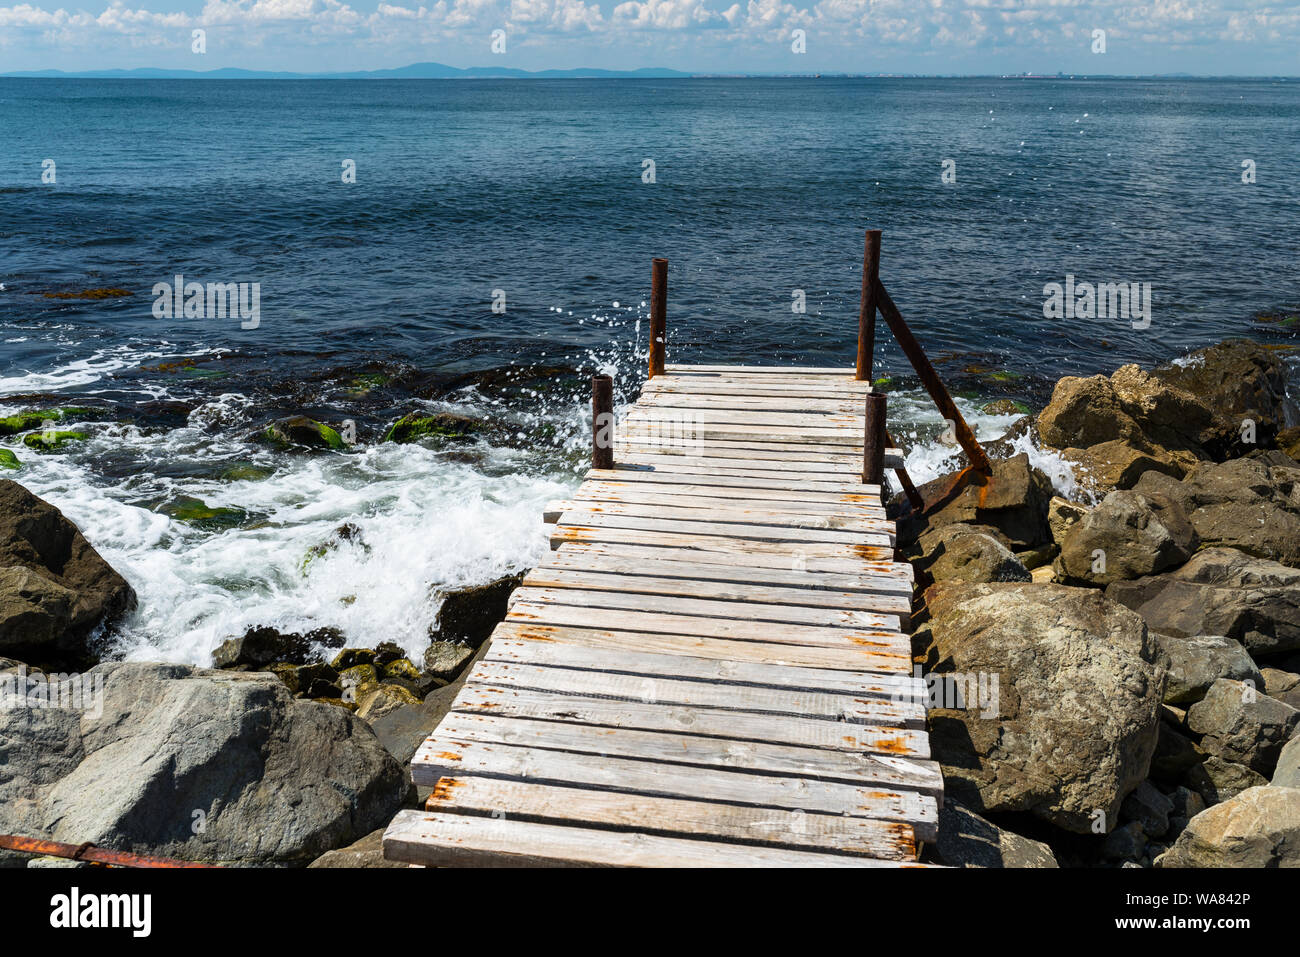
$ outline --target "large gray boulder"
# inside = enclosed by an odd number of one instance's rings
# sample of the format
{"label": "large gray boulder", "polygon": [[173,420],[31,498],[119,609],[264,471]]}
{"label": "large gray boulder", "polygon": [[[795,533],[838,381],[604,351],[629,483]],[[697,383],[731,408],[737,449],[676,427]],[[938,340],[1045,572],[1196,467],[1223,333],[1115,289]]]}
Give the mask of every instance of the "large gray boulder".
{"label": "large gray boulder", "polygon": [[0,479],[0,653],[27,661],[79,667],[89,663],[92,653],[86,641],[97,627],[110,625],[136,605],[136,595],[127,582],[104,560],[79,531],[58,509],[35,496],[15,482]]}
{"label": "large gray boulder", "polygon": [[1209,868],[1246,867],[1252,868],[1300,867],[1300,788],[1259,786],[1250,788],[1229,800],[1204,811],[1194,817],[1172,847],[1154,862],[1160,868],[1204,867]]}
{"label": "large gray boulder", "polygon": [[931,710],[932,744],[951,796],[978,811],[1028,811],[1067,830],[1088,834],[1098,809],[1113,827],[1122,800],[1145,778],[1155,749],[1164,676],[1156,646],[1139,617],[1096,591],[1051,584],[938,585],[929,596],[930,621],[917,632],[930,671],[952,672],[995,693],[959,709]]}
{"label": "large gray boulder", "polygon": [[1300,467],[1275,451],[1254,457],[1200,465],[1181,481],[1155,472],[1145,473],[1135,486],[1136,491],[1150,498],[1162,497],[1176,503],[1187,517],[1204,547],[1231,546],[1254,556],[1270,559],[1294,566],[1300,564]]}
{"label": "large gray boulder", "polygon": [[1196,534],[1180,507],[1160,495],[1144,496],[1136,491],[1110,492],[1100,504],[1065,532],[1057,567],[1058,578],[1068,584],[1103,587],[1112,582],[1138,578],[1182,565],[1195,551],[1198,541]]}
{"label": "large gray boulder", "polygon": [[88,841],[113,849],[219,863],[305,865],[328,850],[350,843],[388,823],[410,791],[405,770],[388,755],[368,727],[340,706],[294,699],[275,674],[199,670],[183,665],[116,663],[99,665],[81,678],[81,707],[7,707],[0,710],[0,753],[6,756],[0,780],[0,832],[28,834],[76,844]]}
{"label": "large gray boulder", "polygon": [[1010,549],[1001,533],[993,528],[952,523],[927,530],[905,554],[919,572],[926,572],[936,581],[985,582],[1031,581],[1030,573]]}
{"label": "large gray boulder", "polygon": [[1165,689],[1164,701],[1168,704],[1185,705],[1199,701],[1213,683],[1221,678],[1253,682],[1256,688],[1264,687],[1264,678],[1245,648],[1237,640],[1220,636],[1195,636],[1184,638],[1154,634],[1167,663],[1168,676]]}
{"label": "large gray boulder", "polygon": [[1262,775],[1270,775],[1276,766],[1282,748],[1300,721],[1300,711],[1264,694],[1255,686],[1239,681],[1218,679],[1210,688],[1203,699],[1188,710],[1187,719],[1188,727],[1194,732],[1202,735],[1200,746],[1205,752],[1247,767]]}
{"label": "large gray boulder", "polygon": [[940,812],[936,851],[942,863],[950,867],[1007,868],[1057,868],[1058,864],[1052,850],[1047,845],[998,827],[954,800],[946,800]]}
{"label": "large gray boulder", "polygon": [[1282,786],[1296,788],[1300,788],[1300,735],[1295,735],[1289,740],[1280,753],[1277,764],[1271,783],[1275,786]]}
{"label": "large gray boulder", "polygon": [[1253,657],[1300,649],[1300,570],[1266,559],[1256,558],[1232,548],[1211,548],[1198,552],[1184,565],[1170,573],[1111,583],[1106,590],[1106,596],[1140,613],[1152,631],[1172,636],[1221,635],[1239,640]]}

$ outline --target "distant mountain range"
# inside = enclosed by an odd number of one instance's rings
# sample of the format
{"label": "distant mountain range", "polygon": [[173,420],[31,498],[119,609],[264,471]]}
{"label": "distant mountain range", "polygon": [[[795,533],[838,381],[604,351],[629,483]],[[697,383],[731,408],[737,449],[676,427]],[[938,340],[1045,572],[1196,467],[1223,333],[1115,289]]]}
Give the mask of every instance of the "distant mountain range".
{"label": "distant mountain range", "polygon": [[499,78],[612,78],[627,77],[660,78],[687,77],[691,74],[669,69],[649,68],[628,71],[595,69],[579,69],[534,71],[505,67],[482,67],[458,68],[434,62],[412,64],[399,68],[349,72],[308,73],[265,71],[230,68],[202,71],[147,68],[67,72],[55,70],[15,72],[1,74],[8,77],[117,78],[153,79],[408,79]]}

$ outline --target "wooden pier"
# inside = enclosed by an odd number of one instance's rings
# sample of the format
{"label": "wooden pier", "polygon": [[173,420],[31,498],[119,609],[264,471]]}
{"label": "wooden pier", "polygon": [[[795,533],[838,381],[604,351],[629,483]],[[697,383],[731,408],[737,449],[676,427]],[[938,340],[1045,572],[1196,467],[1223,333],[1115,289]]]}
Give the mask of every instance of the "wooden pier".
{"label": "wooden pier", "polygon": [[[553,554],[528,574],[448,714],[412,760],[413,780],[433,789],[424,811],[401,811],[383,836],[386,858],[419,865],[718,866],[914,866],[921,844],[935,840],[943,780],[928,748],[924,683],[914,676],[908,626],[912,597],[912,567],[894,559],[895,524],[886,517],[880,492],[885,468],[902,469],[902,455],[885,442],[883,397],[871,392],[869,364],[846,369],[666,365],[663,360],[666,262],[653,270],[650,377],[632,408],[615,423],[608,381],[593,383],[594,466],[572,498],[547,507]],[[870,321],[883,293],[873,269],[870,233],[864,290],[873,289]]]}

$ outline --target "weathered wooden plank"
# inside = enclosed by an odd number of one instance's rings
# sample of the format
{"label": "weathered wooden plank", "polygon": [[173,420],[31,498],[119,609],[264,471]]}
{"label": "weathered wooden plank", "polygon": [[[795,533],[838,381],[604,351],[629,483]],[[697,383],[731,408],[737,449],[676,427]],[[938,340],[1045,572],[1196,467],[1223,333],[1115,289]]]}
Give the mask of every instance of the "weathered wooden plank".
{"label": "weathered wooden plank", "polygon": [[687,408],[654,404],[636,405],[624,417],[625,422],[677,423],[685,429],[702,424],[757,426],[773,426],[782,431],[792,431],[806,428],[818,431],[833,431],[840,434],[848,441],[855,440],[861,446],[866,415],[862,412],[795,412],[786,410],[751,408],[737,410],[714,407],[706,402]]}
{"label": "weathered wooden plank", "polygon": [[[630,502],[598,502],[581,500],[565,503],[573,507],[563,511],[557,521],[564,522],[563,515],[583,517],[594,514],[682,521],[706,521],[712,523],[731,523],[815,529],[827,529],[888,535],[894,532],[894,523],[884,518],[856,515],[842,511],[818,512],[799,512],[784,508],[772,509],[756,506],[750,507],[738,502],[731,502],[729,507],[701,508],[677,505],[673,497],[661,503],[653,504]],[[580,520],[570,524],[582,524]]]}
{"label": "weathered wooden plank", "polygon": [[555,692],[685,706],[786,715],[801,720],[826,720],[856,724],[913,728],[924,727],[924,703],[903,695],[899,701],[887,696],[859,696],[740,685],[713,685],[688,680],[619,674],[603,674],[589,671],[481,660],[472,667],[467,683]]}
{"label": "weathered wooden plank", "polygon": [[[833,461],[850,464],[861,459],[861,442],[843,430],[831,429],[731,426],[704,424],[693,426],[687,431],[679,433],[670,431],[663,422],[630,417],[619,423],[618,436],[620,441],[643,444],[658,448],[683,450],[683,454],[697,454],[702,451],[716,458],[721,451],[755,451],[785,453],[802,459]],[[770,457],[751,455],[747,458]]]}
{"label": "weathered wooden plank", "polygon": [[[670,613],[724,619],[803,624],[849,628],[882,628],[897,632],[905,615],[864,610],[767,603],[738,600],[710,600],[689,597],[593,590],[574,587],[538,587],[524,586],[515,590],[509,601],[511,611],[521,602],[548,607],[554,605],[577,605],[601,609],[606,614],[611,625],[617,625],[622,618],[616,612],[622,610]],[[548,615],[540,619],[545,623],[559,623]]]}
{"label": "weathered wooden plank", "polygon": [[[534,601],[529,597],[537,591],[529,588],[529,595],[520,596],[517,588],[507,612],[507,619],[530,624],[602,628],[663,634],[835,647],[851,646],[892,651],[906,646],[910,656],[910,640],[902,635],[898,616],[859,612],[847,613],[860,623],[806,624],[720,617],[707,611],[695,612],[697,605],[671,600],[660,600],[658,609],[639,608],[619,609],[616,613],[607,608],[553,600],[550,593],[541,593],[546,600]],[[566,590],[572,598],[574,590]]]}
{"label": "weathered wooden plank", "polygon": [[704,735],[712,737],[849,751],[864,751],[918,759],[929,758],[928,734],[923,730],[894,727],[872,727],[838,722],[790,720],[785,717],[701,708],[686,708],[585,696],[564,695],[527,689],[503,688],[475,683],[462,689],[451,706],[453,711],[610,727]]}
{"label": "weathered wooden plank", "polygon": [[820,610],[841,609],[877,612],[905,616],[911,613],[911,593],[894,589],[886,591],[841,591],[803,587],[777,586],[708,580],[692,580],[625,573],[619,574],[538,566],[528,573],[522,583],[522,588],[545,589],[577,589],[594,593],[676,597],[713,600],[743,604],[761,603],[770,605],[807,607]]}
{"label": "weathered wooden plank", "polygon": [[910,642],[900,635],[894,643],[869,648],[846,643],[814,645],[631,631],[620,631],[591,627],[533,624],[508,618],[497,626],[491,640],[545,641],[572,644],[580,647],[626,651],[648,651],[726,661],[749,661],[860,672],[912,674]]}
{"label": "weathered wooden plank", "polygon": [[893,544],[894,536],[891,529],[871,533],[833,528],[799,527],[774,521],[758,522],[711,522],[689,517],[648,517],[581,511],[565,512],[559,525],[589,528],[617,528],[689,534],[710,535],[752,540],[791,543],[816,543],[887,546]]}
{"label": "weathered wooden plank", "polygon": [[819,413],[834,413],[862,414],[864,407],[862,399],[818,398],[802,396],[788,396],[782,397],[715,394],[703,395],[688,393],[656,392],[645,392],[637,401],[637,407],[671,409],[719,409]]}
{"label": "weathered wooden plank", "polygon": [[911,828],[905,824],[826,814],[809,814],[615,792],[536,784],[522,781],[466,776],[441,777],[426,802],[426,810],[542,823],[601,828],[671,836],[686,835],[711,837],[729,843],[776,846],[830,851],[892,861],[913,861],[918,853]]}
{"label": "weathered wooden plank", "polygon": [[776,542],[737,538],[732,536],[674,532],[654,529],[624,529],[603,524],[599,526],[558,526],[552,531],[550,542],[553,550],[570,543],[642,544],[696,551],[715,551],[725,553],[737,548],[757,554],[779,555],[788,562],[818,558],[873,561],[890,561],[894,555],[893,547],[885,544],[873,545],[852,543]]}
{"label": "weathered wooden plank", "polygon": [[844,378],[852,381],[855,386],[870,387],[870,381],[856,379],[856,370],[853,366],[837,367],[714,365],[705,364],[665,364],[665,372],[669,378],[677,375],[693,373],[705,373],[735,375],[748,374],[787,376],[824,376]]}
{"label": "weathered wooden plank", "polygon": [[[783,568],[767,567],[755,562],[728,561],[726,556],[714,555],[715,562],[686,561],[680,551],[668,549],[647,549],[635,554],[614,555],[607,552],[588,553],[574,552],[572,546],[554,553],[538,564],[537,569],[560,569],[616,575],[631,574],[705,582],[725,582],[810,589],[817,591],[863,592],[892,592],[912,596],[911,579],[900,573],[869,572],[861,574],[832,573],[822,569],[812,571],[792,555]],[[911,568],[904,563],[899,563],[900,568]]]}
{"label": "weathered wooden plank", "polygon": [[924,867],[915,863],[882,860],[858,855],[823,853],[785,848],[766,848],[711,841],[467,815],[408,810],[400,812],[383,835],[384,856],[389,860],[427,866],[510,867],[602,866],[609,867]]}
{"label": "weathered wooden plank", "polygon": [[832,559],[798,554],[793,549],[772,554],[748,552],[739,548],[711,550],[614,543],[567,543],[545,561],[548,566],[560,558],[587,562],[585,567],[623,569],[623,563],[644,562],[663,570],[654,574],[678,574],[673,569],[678,566],[690,566],[703,578],[736,574],[757,574],[756,581],[779,582],[780,578],[768,578],[769,573],[828,576],[826,580],[847,589],[861,578],[868,577],[873,581],[883,578],[909,583],[914,580],[914,570],[908,562],[868,561],[856,557],[849,559]]}
{"label": "weathered wooden plank", "polygon": [[562,643],[512,640],[495,636],[483,660],[487,661],[590,670],[660,678],[706,681],[721,685],[737,684],[865,696],[908,697],[918,701],[925,700],[925,682],[907,675],[858,673],[808,667],[798,667],[768,662],[725,661],[660,653],[651,648],[635,650],[607,650]]}
{"label": "weathered wooden plank", "polygon": [[432,788],[443,775],[470,775],[514,779],[677,798],[684,798],[812,813],[820,812],[911,823],[919,841],[930,842],[937,836],[937,801],[920,791],[858,786],[844,783],[688,765],[674,766],[670,775],[661,765],[643,760],[459,741],[435,735],[422,744],[411,761],[413,783]]}
{"label": "weathered wooden plank", "polygon": [[452,712],[444,718],[437,731],[439,738],[523,747],[539,751],[609,756],[648,761],[672,767],[686,765],[725,769],[738,769],[768,775],[778,775],[884,787],[895,790],[912,790],[933,796],[942,793],[942,779],[937,762],[857,751],[853,752],[717,738],[695,735],[587,725],[459,712]]}
{"label": "weathered wooden plank", "polygon": [[879,486],[863,484],[853,475],[829,482],[812,480],[802,476],[783,473],[779,478],[757,478],[748,474],[725,473],[711,470],[692,473],[682,468],[678,460],[669,460],[672,469],[661,470],[652,465],[639,465],[626,462],[617,462],[613,470],[589,470],[584,477],[587,481],[608,481],[614,484],[650,483],[655,484],[681,484],[739,491],[750,490],[781,490],[791,493],[807,492],[819,494],[862,495],[879,501],[881,492]]}
{"label": "weathered wooden plank", "polygon": [[805,502],[778,499],[768,500],[758,493],[750,497],[742,497],[738,495],[715,497],[699,495],[639,491],[635,488],[603,490],[597,487],[598,483],[585,483],[571,498],[548,503],[544,509],[544,515],[553,515],[576,508],[597,509],[589,507],[610,504],[645,506],[669,506],[679,508],[732,510],[736,509],[788,513],[798,515],[839,515],[851,517],[884,520],[887,511],[879,505],[816,500],[811,497]]}
{"label": "weathered wooden plank", "polygon": [[628,501],[648,500],[642,496],[674,497],[748,500],[758,502],[786,502],[798,507],[805,503],[820,506],[849,505],[868,510],[881,510],[881,499],[878,489],[873,492],[860,485],[846,485],[845,490],[825,491],[803,487],[774,488],[763,485],[733,485],[691,481],[686,477],[672,476],[682,481],[654,481],[650,478],[612,481],[595,478],[589,473],[580,490],[582,496],[587,498],[610,497]]}

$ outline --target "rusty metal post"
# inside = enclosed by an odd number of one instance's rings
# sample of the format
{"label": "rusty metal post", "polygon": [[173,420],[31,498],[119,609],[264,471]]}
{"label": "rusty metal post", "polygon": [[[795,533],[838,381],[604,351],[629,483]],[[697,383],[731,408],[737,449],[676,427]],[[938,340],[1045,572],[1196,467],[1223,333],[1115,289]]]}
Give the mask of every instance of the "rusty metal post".
{"label": "rusty metal post", "polygon": [[654,258],[652,262],[652,287],[650,303],[651,312],[650,325],[649,378],[664,374],[665,354],[667,282],[668,260],[664,258]]}
{"label": "rusty metal post", "polygon": [[865,236],[865,242],[859,320],[856,368],[856,379],[870,381],[872,374],[876,313],[877,307],[875,289],[878,279],[882,230],[867,230]]}
{"label": "rusty metal post", "polygon": [[878,277],[875,284],[877,305],[893,334],[944,418],[952,423],[955,436],[968,456],[974,469],[986,475],[992,475],[992,467],[985,453],[931,364]]}
{"label": "rusty metal post", "polygon": [[613,441],[614,437],[613,384],[612,376],[604,375],[592,375],[592,468],[607,470],[614,468]]}
{"label": "rusty metal post", "polygon": [[886,396],[882,393],[873,393],[865,395],[865,418],[862,483],[872,485],[883,486],[884,476],[884,459],[887,441],[886,420]]}
{"label": "rusty metal post", "polygon": [[[895,468],[895,474],[899,481],[906,496],[914,511],[919,514],[924,512],[925,506],[924,500],[910,478],[905,467]],[[886,430],[886,440],[889,448],[899,448],[890,435]]]}
{"label": "rusty metal post", "polygon": [[13,835],[0,835],[0,848],[38,855],[64,858],[88,863],[97,866],[106,866],[140,868],[215,868],[215,865],[142,855],[99,848],[91,843],[78,845]]}

